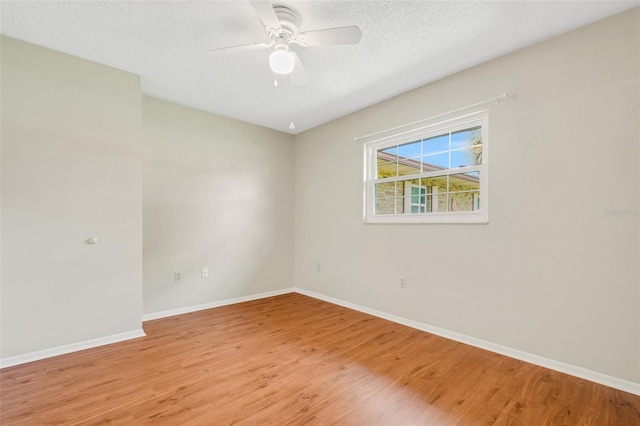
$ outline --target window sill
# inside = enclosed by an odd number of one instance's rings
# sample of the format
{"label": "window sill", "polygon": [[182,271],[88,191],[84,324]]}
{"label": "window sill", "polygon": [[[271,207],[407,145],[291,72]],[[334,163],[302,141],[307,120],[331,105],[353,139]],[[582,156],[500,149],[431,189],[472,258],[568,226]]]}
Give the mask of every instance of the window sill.
{"label": "window sill", "polygon": [[364,217],[363,224],[482,224],[489,224],[487,215],[480,212],[461,212],[459,213],[435,214],[415,214],[383,215],[368,217]]}

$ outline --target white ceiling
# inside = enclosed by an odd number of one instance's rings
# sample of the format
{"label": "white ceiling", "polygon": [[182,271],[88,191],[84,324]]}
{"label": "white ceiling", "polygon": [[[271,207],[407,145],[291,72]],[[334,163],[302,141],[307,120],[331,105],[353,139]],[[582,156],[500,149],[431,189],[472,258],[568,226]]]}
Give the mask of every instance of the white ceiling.
{"label": "white ceiling", "polygon": [[[265,40],[263,27],[249,1],[17,1],[1,0],[1,34],[101,63],[140,75],[143,94],[290,133],[298,133],[464,69],[639,5],[640,1],[409,1],[403,0],[381,1],[302,1],[278,0],[273,3],[289,6],[301,14],[300,32],[330,27],[358,25],[364,34],[358,45],[311,47],[292,46],[305,66],[309,80],[305,86],[294,86],[283,76],[277,89],[273,85],[274,75],[268,68],[268,49],[217,56],[206,53],[210,49]],[[287,128],[292,120],[295,124],[295,130]]]}

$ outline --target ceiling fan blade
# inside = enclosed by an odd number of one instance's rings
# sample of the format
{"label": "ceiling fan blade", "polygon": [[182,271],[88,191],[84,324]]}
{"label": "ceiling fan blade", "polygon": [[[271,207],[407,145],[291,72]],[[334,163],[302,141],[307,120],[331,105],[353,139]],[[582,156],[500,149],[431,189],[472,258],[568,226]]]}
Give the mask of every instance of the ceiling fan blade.
{"label": "ceiling fan blade", "polygon": [[357,44],[360,40],[362,36],[361,30],[356,26],[345,26],[347,27],[342,27],[311,31],[299,34],[297,38],[298,45],[306,46],[336,45],[343,44]]}
{"label": "ceiling fan blade", "polygon": [[208,53],[215,55],[222,55],[239,52],[246,51],[256,50],[266,48],[273,46],[273,42],[269,43],[256,43],[241,45],[219,48],[208,50]]}
{"label": "ceiling fan blade", "polygon": [[278,29],[281,27],[278,19],[270,1],[266,0],[250,0],[250,2],[259,17],[263,23],[267,28],[274,29]]}
{"label": "ceiling fan blade", "polygon": [[308,79],[307,74],[298,56],[295,52],[289,51],[295,59],[295,65],[291,75],[292,81],[295,85],[303,85],[307,83]]}

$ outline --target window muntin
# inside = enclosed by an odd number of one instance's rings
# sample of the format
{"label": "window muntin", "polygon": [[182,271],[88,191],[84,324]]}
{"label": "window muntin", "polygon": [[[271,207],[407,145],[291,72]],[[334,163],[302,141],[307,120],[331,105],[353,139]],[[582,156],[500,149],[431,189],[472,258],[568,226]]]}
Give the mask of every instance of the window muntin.
{"label": "window muntin", "polygon": [[398,136],[392,136],[365,144],[365,223],[486,223],[488,218],[487,211],[487,151],[488,144],[486,111],[451,120]]}

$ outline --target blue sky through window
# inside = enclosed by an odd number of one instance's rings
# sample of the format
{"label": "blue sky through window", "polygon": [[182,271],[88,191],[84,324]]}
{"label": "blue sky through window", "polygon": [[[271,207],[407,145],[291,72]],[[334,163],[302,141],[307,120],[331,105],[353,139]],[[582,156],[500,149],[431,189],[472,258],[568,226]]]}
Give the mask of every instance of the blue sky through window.
{"label": "blue sky through window", "polygon": [[391,147],[384,149],[383,152],[402,157],[416,160],[428,164],[444,168],[454,168],[474,165],[474,156],[471,149],[479,127],[473,128],[446,134],[422,140],[415,141]]}

